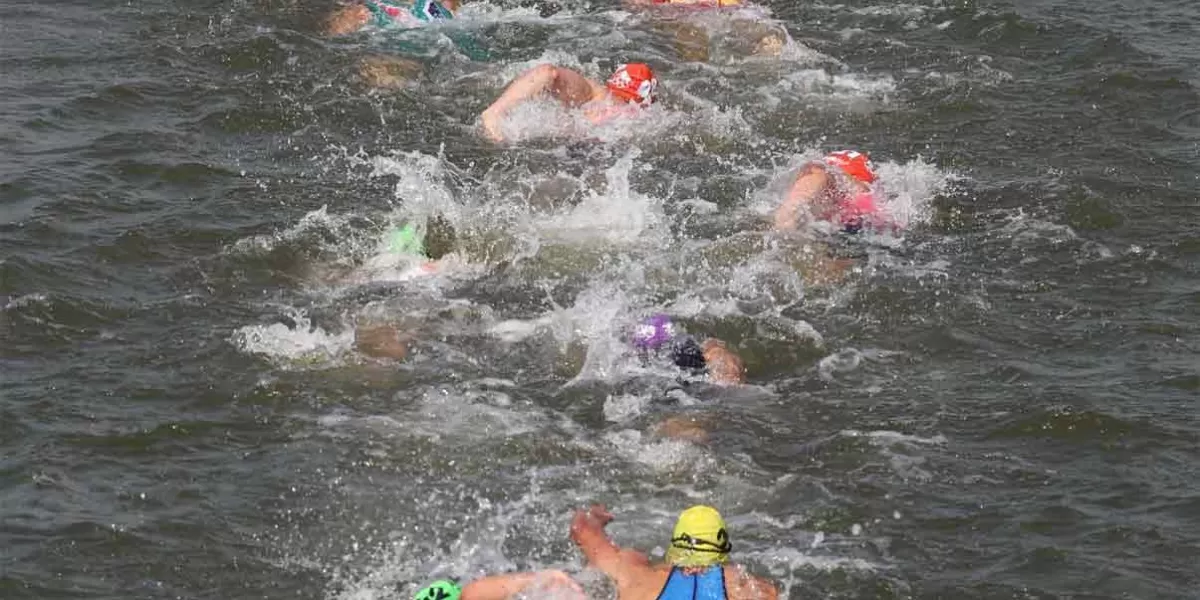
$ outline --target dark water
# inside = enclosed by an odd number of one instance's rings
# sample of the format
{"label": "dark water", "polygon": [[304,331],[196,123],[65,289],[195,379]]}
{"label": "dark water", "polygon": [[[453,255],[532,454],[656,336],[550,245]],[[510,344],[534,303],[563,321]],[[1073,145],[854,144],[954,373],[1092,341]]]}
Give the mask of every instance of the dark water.
{"label": "dark water", "polygon": [[[720,19],[697,21],[714,36],[707,63],[685,61],[660,24],[609,5],[475,5],[452,29],[327,41],[314,33],[324,5],[290,3],[2,3],[0,19],[0,598],[399,598],[430,577],[579,564],[565,537],[571,507],[604,501],[619,515],[611,530],[619,542],[660,551],[676,511],[699,500],[724,510],[741,560],[780,582],[790,598],[1198,598],[1200,549],[1200,318],[1200,97],[1200,7],[1182,0],[1132,6],[1113,1],[767,3],[794,38],[780,59],[749,59]],[[753,234],[790,164],[843,145],[870,149],[911,228],[904,238],[840,241],[833,250],[861,266],[839,286],[806,285],[788,265],[788,252]],[[511,75],[543,59],[573,64],[598,77],[628,58],[652,61],[663,79],[664,104],[639,130],[604,133],[604,144],[538,140],[504,150],[479,139],[474,119]],[[669,310],[693,328],[727,338],[747,359],[751,385],[743,390],[676,385],[621,358],[619,330],[650,310]],[[371,264],[384,223],[436,211],[447,215],[464,237],[463,263],[448,276],[396,283],[385,269],[335,284],[322,274]],[[421,327],[415,355],[403,363],[373,363],[349,351],[353,323],[391,318]],[[354,76],[361,56],[400,48],[423,63],[426,75],[397,91],[369,90]],[[678,411],[705,419],[713,434],[706,445],[654,439],[654,421]],[[492,60],[472,60],[447,41],[449,34],[479,38]]]}

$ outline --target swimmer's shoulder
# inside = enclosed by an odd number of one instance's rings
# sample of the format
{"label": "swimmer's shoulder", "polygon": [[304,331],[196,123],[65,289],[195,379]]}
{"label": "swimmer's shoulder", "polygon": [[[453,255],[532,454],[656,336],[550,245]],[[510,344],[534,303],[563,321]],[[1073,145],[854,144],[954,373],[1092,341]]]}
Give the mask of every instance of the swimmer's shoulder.
{"label": "swimmer's shoulder", "polygon": [[625,561],[630,576],[618,586],[618,600],[656,600],[663,588],[669,576],[670,566],[663,564],[650,564],[648,559],[642,555],[644,560],[631,560]]}
{"label": "swimmer's shoulder", "polygon": [[725,585],[728,600],[778,600],[778,590],[774,583],[763,578],[753,575],[740,565],[727,565],[724,570]]}

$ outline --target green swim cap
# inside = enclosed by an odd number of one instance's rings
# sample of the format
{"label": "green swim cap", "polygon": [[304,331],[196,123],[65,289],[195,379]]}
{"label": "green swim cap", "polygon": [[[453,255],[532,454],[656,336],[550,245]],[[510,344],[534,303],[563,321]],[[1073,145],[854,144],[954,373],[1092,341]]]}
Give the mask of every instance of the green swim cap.
{"label": "green swim cap", "polygon": [[391,229],[388,233],[388,247],[390,251],[400,254],[419,255],[424,255],[425,251],[423,241],[413,224],[407,223],[400,227]]}
{"label": "green swim cap", "polygon": [[462,591],[457,584],[448,580],[438,580],[421,590],[414,596],[414,600],[458,600]]}

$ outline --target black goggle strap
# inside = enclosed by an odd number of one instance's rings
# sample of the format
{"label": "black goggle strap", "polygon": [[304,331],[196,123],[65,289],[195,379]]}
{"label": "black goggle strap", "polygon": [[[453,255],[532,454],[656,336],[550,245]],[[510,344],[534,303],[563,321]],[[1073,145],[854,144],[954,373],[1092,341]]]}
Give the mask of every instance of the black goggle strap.
{"label": "black goggle strap", "polygon": [[728,553],[732,550],[732,545],[727,539],[723,529],[718,534],[718,542],[716,543],[706,540],[693,537],[685,534],[675,538],[671,539],[672,546],[679,549],[703,552],[708,552],[722,554]]}

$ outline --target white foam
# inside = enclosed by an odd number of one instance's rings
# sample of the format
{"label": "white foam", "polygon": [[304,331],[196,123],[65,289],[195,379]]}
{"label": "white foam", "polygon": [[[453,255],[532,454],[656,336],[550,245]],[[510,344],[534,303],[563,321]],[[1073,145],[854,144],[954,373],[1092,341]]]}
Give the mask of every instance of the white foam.
{"label": "white foam", "polygon": [[293,328],[281,323],[245,326],[235,331],[230,341],[243,352],[260,355],[272,360],[278,366],[285,369],[304,369],[316,367],[327,367],[353,348],[354,335],[352,330],[332,333],[313,325],[304,311],[297,309],[287,310],[290,319],[296,324]]}
{"label": "white foam", "polygon": [[647,440],[645,435],[639,431],[629,429],[605,434],[604,439],[623,456],[630,460],[654,470],[663,471],[685,468],[699,470],[713,466],[713,461],[702,449],[695,445],[685,441],[671,439],[655,440]]}
{"label": "white foam", "polygon": [[836,375],[857,370],[862,362],[863,356],[861,352],[853,348],[846,348],[820,359],[817,366],[817,371],[820,378],[825,381],[833,381]]}
{"label": "white foam", "polygon": [[641,395],[625,394],[607,396],[603,406],[603,415],[607,421],[617,423],[628,421],[640,415],[649,402],[649,398]]}
{"label": "white foam", "polygon": [[839,434],[848,437],[862,437],[871,440],[879,445],[886,445],[899,443],[923,445],[943,445],[947,443],[947,438],[941,434],[930,437],[924,437],[886,430],[865,431],[853,430],[843,430]]}

